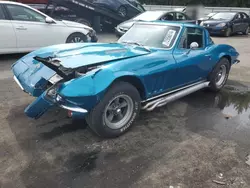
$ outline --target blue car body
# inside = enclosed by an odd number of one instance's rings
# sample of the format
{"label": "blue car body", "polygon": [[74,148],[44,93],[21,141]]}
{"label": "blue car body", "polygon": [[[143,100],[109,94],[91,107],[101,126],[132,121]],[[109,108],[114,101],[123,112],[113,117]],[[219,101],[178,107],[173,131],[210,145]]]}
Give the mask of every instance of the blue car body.
{"label": "blue car body", "polygon": [[[227,58],[231,64],[237,63],[239,54],[232,46],[224,44],[214,44],[211,40],[208,31],[197,25],[181,23],[171,23],[156,21],[158,22],[140,23],[137,24],[156,24],[160,25],[169,24],[180,27],[180,33],[178,34],[172,47],[168,49],[138,46],[121,43],[85,43],[56,45],[40,49],[28,54],[20,59],[12,65],[12,70],[14,74],[14,78],[18,84],[23,90],[37,99],[25,109],[25,113],[32,118],[38,118],[50,108],[53,106],[59,106],[83,117],[99,103],[110,86],[117,80],[125,80],[136,86],[136,88],[140,91],[142,103],[162,94],[191,84],[206,80],[213,69],[222,57]],[[179,49],[178,44],[181,39],[181,35],[184,31],[186,27],[201,28],[204,32],[204,48],[192,50],[189,54],[187,49]],[[86,69],[87,66],[89,69],[82,74],[80,69]],[[61,68],[55,68],[55,66],[59,62]],[[57,75],[57,81],[54,80]]]}

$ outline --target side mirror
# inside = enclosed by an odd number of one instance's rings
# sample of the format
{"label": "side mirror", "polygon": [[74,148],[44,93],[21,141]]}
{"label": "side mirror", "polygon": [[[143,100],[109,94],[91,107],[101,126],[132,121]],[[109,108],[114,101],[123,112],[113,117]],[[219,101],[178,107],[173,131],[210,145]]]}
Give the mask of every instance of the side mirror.
{"label": "side mirror", "polygon": [[199,44],[197,42],[193,42],[190,44],[190,48],[191,50],[199,48]]}
{"label": "side mirror", "polygon": [[184,54],[187,55],[193,50],[199,48],[199,44],[196,42],[192,42],[190,45],[190,49]]}
{"label": "side mirror", "polygon": [[45,22],[49,24],[50,24],[54,23],[53,19],[49,18],[51,17],[46,17]]}

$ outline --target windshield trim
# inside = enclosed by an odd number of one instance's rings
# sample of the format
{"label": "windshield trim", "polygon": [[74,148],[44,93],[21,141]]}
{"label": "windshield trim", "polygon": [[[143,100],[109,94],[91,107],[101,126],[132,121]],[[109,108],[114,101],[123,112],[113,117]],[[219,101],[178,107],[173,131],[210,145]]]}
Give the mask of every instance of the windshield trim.
{"label": "windshield trim", "polygon": [[[173,46],[166,48],[168,47],[162,48],[164,47],[156,47],[144,45],[144,46],[149,48],[152,49],[168,50],[171,50],[176,44],[182,30],[183,26],[181,25],[177,25],[169,23],[163,23],[165,24],[157,23],[148,23],[138,22],[134,24],[133,25],[130,29],[135,25],[139,24],[140,25],[151,25],[166,26],[172,26],[179,27],[180,29],[177,34],[175,40],[172,45]],[[118,42],[121,43],[123,42]]]}

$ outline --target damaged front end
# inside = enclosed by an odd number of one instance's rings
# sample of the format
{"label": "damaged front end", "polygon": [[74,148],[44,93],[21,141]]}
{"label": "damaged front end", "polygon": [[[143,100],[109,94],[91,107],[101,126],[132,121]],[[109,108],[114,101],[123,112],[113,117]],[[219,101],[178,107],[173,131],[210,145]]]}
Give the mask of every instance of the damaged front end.
{"label": "damaged front end", "polygon": [[[32,118],[37,119],[43,115],[49,109],[54,106],[58,106],[78,115],[83,116],[89,111],[81,107],[69,100],[68,100],[59,94],[60,89],[64,83],[73,79],[78,78],[84,76],[88,72],[99,67],[95,65],[84,66],[76,68],[65,68],[60,64],[60,60],[55,58],[49,57],[44,58],[36,56],[34,60],[43,64],[36,68],[31,68],[34,65],[27,65],[26,63],[20,62],[13,65],[12,69],[14,73],[14,79],[23,91],[28,93],[33,96],[37,97],[35,101],[34,101],[25,109],[25,113],[28,117]],[[30,68],[22,68],[21,69],[20,65],[25,65]],[[42,70],[46,69],[47,71]]]}

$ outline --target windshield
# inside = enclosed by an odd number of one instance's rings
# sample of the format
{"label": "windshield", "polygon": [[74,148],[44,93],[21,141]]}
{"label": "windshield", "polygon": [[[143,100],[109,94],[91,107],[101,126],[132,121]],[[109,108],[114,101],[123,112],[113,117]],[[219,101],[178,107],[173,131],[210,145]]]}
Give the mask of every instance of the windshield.
{"label": "windshield", "polygon": [[140,45],[145,46],[160,48],[171,48],[180,30],[180,27],[176,26],[164,25],[142,24],[135,24],[117,41],[120,43],[127,43],[136,44]]}
{"label": "windshield", "polygon": [[217,13],[210,18],[213,19],[224,19],[228,20],[233,18],[236,14],[234,13],[229,13],[231,12],[227,13]]}
{"label": "windshield", "polygon": [[139,15],[132,19],[134,20],[149,21],[153,21],[159,19],[163,14],[163,12],[153,11],[147,11]]}

